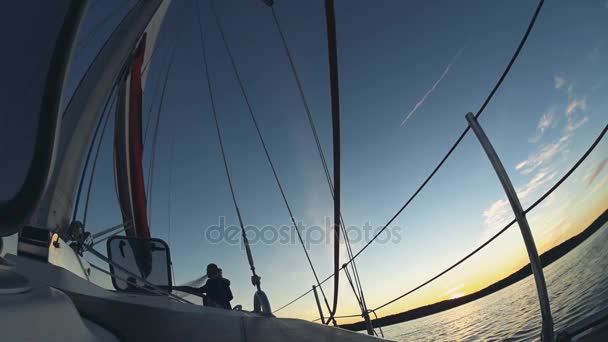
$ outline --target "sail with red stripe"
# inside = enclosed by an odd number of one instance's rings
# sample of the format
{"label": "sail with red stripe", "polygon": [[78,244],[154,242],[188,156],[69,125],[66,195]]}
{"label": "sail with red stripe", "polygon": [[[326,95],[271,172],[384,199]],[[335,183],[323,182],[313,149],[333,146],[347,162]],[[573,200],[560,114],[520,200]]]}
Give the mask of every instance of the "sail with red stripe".
{"label": "sail with red stripe", "polygon": [[160,6],[141,37],[136,47],[130,62],[128,72],[124,80],[120,84],[116,116],[114,138],[115,164],[115,170],[120,206],[127,236],[143,238],[150,238],[151,234],[148,220],[146,191],[145,186],[143,164],[143,156],[144,148],[143,144],[142,123],[143,94],[148,71],[148,67],[161,26],[171,1],[165,0]]}

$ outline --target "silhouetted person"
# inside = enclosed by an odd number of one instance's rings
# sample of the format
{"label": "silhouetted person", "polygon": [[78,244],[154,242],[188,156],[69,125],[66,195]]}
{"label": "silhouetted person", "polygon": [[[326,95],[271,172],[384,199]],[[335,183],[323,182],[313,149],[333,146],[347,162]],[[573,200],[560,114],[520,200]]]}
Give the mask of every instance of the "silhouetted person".
{"label": "silhouetted person", "polygon": [[203,304],[206,306],[210,306],[227,309],[232,309],[230,302],[233,298],[230,288],[230,281],[222,277],[222,271],[216,264],[212,263],[207,266],[207,273],[208,279],[204,286],[197,288],[186,286],[179,286],[173,287],[173,289],[195,295],[203,298]]}

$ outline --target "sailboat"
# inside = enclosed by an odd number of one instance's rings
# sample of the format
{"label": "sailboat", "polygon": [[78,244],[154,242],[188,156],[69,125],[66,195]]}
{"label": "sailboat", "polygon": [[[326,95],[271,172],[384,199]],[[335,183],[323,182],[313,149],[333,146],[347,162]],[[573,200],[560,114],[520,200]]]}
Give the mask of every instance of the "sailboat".
{"label": "sailboat", "polygon": [[[0,235],[3,243],[0,261],[0,324],[3,341],[131,341],[202,340],[225,341],[373,341],[381,339],[381,330],[374,326],[361,289],[352,251],[348,264],[339,265],[340,229],[343,225],[340,209],[339,107],[335,24],[333,1],[326,1],[334,148],[334,178],[328,180],[334,201],[335,245],[335,288],[333,305],[326,304],[329,315],[325,317],[317,291],[327,279],[322,281],[314,274],[317,284],[313,289],[323,325],[297,319],[277,318],[271,306],[272,295],[264,292],[245,233],[242,237],[252,275],[253,295],[253,310],[247,312],[239,305],[232,310],[196,305],[184,299],[184,295],[172,290],[174,285],[170,248],[166,242],[151,235],[143,161],[143,96],[156,43],[172,0],[139,0],[116,27],[85,72],[65,108],[61,102],[65,91],[65,82],[88,1],[39,1],[36,10],[46,15],[31,30],[32,39],[40,44],[29,44],[31,60],[22,61],[33,74],[32,86],[38,95],[29,104],[8,104],[8,112],[16,110],[23,114],[3,130],[7,139],[22,143],[15,155],[27,154],[2,171],[2,177],[11,177],[11,187],[7,187],[0,198]],[[106,129],[110,116],[110,103],[115,96],[116,105],[114,113],[114,170],[122,223],[94,234],[87,232],[86,213],[83,222],[76,220],[78,201],[86,187],[84,173],[95,152],[95,137]],[[359,303],[367,334],[356,333],[336,326],[338,274],[345,272]],[[543,316],[543,341],[555,340],[542,272],[533,241],[525,230],[525,215],[514,194],[513,205],[524,234],[539,294]],[[495,153],[473,115],[466,117],[491,160],[507,193],[513,192]],[[95,284],[91,276],[93,272],[106,273],[112,281],[112,291]],[[19,18],[32,10],[24,3],[12,4],[11,16]],[[239,221],[243,224],[231,183],[229,167],[222,147],[223,160]],[[99,267],[87,261],[86,252],[108,263],[108,268]],[[270,157],[258,128],[258,133],[284,199],[288,205]],[[205,276],[182,285],[197,287],[205,283]],[[600,320],[595,319],[576,328],[579,333]],[[107,254],[99,252],[94,245],[106,241]],[[272,8],[273,0],[264,0],[263,4]],[[223,139],[217,126],[220,145]]]}
{"label": "sailboat", "polygon": [[[143,169],[142,114],[143,93],[155,44],[171,0],[139,0],[109,37],[86,71],[64,111],[60,113],[65,80],[88,1],[72,1],[39,3],[36,11],[49,14],[35,28],[40,40],[55,43],[49,49],[48,44],[32,47],[41,58],[42,71],[32,68],[43,81],[36,84],[42,93],[37,104],[20,124],[37,126],[31,137],[35,144],[30,165],[14,165],[26,177],[15,181],[22,184],[2,206],[2,236],[18,236],[18,245],[6,246],[0,272],[0,290],[2,339],[9,341],[35,340],[86,341],[148,340],[153,341],[180,340],[248,341],[290,340],[299,341],[367,341],[375,338],[353,332],[301,320],[275,318],[257,277],[253,311],[220,309],[192,304],[171,291],[170,253],[166,243],[151,236],[148,220]],[[83,187],[82,174],[91,153],[95,133],[108,122],[102,119],[113,92],[116,96],[114,148],[116,182],[123,223],[100,234],[90,235],[82,223],[72,220],[76,198]],[[110,262],[110,271],[98,268],[111,276],[115,291],[108,291],[90,281],[91,274],[96,268],[83,257],[85,252],[94,253]],[[109,233],[107,257],[92,248],[94,239]],[[28,4],[18,4],[10,13],[15,16],[29,12]],[[202,278],[189,283],[195,285],[204,282]],[[130,261],[121,264],[117,259]]]}

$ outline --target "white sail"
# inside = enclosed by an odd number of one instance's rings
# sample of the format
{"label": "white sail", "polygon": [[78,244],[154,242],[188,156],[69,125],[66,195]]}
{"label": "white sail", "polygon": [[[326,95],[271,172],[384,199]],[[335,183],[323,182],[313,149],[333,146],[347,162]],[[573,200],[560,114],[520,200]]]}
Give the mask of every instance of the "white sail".
{"label": "white sail", "polygon": [[83,77],[64,113],[61,132],[58,143],[55,163],[47,189],[31,221],[32,225],[49,229],[65,229],[70,223],[74,203],[80,178],[86,157],[88,147],[92,142],[93,132],[98,121],[103,104],[107,101],[116,81],[127,62],[131,53],[157,11],[161,8],[162,0],[151,0],[149,1],[139,1],[121,22],[111,35],[94,60]]}
{"label": "white sail", "polygon": [[150,230],[147,219],[146,204],[146,197],[143,170],[143,145],[142,140],[143,94],[151,60],[159,33],[168,8],[170,4],[170,0],[163,2],[145,29],[136,46],[130,60],[127,74],[120,84],[114,134],[115,163],[119,202],[121,209],[124,223],[131,223],[127,230],[127,235],[147,238],[151,237]]}

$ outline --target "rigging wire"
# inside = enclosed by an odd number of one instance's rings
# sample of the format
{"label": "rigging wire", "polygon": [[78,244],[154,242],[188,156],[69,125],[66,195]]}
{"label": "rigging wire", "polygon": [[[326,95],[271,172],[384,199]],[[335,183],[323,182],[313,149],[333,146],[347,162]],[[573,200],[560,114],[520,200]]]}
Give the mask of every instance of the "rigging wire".
{"label": "rigging wire", "polygon": [[[215,19],[218,29],[231,63],[234,72],[240,87],[241,93],[244,99],[258,136],[267,160],[273,174],[274,179],[280,192],[282,198],[300,242],[305,253],[308,262],[310,266],[317,284],[319,284],[319,278],[306,248],[300,231],[294,217],[291,207],[288,202],[287,197],[271,157],[252,107],[246,92],[235,61],[230,49],[218,16],[214,6],[213,0],[211,3],[211,11]],[[328,310],[330,310],[329,303],[322,287],[319,285],[322,295]]]}
{"label": "rigging wire", "polygon": [[[93,148],[94,148],[97,137],[104,121],[104,116],[109,115],[108,107],[112,101],[112,95],[115,91],[118,83],[115,83],[111,90],[110,95],[105,103],[95,129],[93,135],[92,141],[88,148],[82,173],[79,181],[79,185],[77,190],[75,203],[73,212],[72,217],[72,222],[76,221],[76,218],[78,213],[80,200],[85,178]],[[119,75],[119,79],[121,78]]]}
{"label": "rigging wire", "polygon": [[120,5],[119,5],[109,12],[100,20],[84,35],[82,39],[79,39],[79,43],[76,45],[76,49],[80,49],[74,54],[74,58],[79,57],[85,47],[91,42],[93,37],[98,33],[100,28],[106,24],[112,19],[116,17],[130,5],[129,1],[121,1]]}
{"label": "rigging wire", "polygon": [[[174,137],[172,134],[170,144],[169,174],[168,193],[167,211],[168,223],[167,238],[167,242],[170,249],[171,247],[171,240],[172,218],[171,212],[172,210],[172,194],[173,172],[174,148]],[[170,263],[171,271],[174,282],[175,280],[175,275],[174,271],[173,262]]]}
{"label": "rigging wire", "polygon": [[[166,90],[170,73],[173,64],[176,48],[175,44],[170,53],[167,71],[164,78],[160,100],[160,101],[156,117],[155,125],[152,139],[152,145],[150,166],[149,166],[147,191],[148,193],[148,213],[151,213],[152,204],[152,189],[154,174],[154,167],[156,156],[156,150],[158,138],[159,125],[164,102],[166,93]],[[150,214],[149,220],[150,226],[151,224],[152,214]]]}
{"label": "rigging wire", "polygon": [[[135,10],[139,3],[136,3],[121,20],[120,22],[114,29],[110,35],[118,34],[118,30],[131,13]],[[91,63],[78,82],[75,89],[79,89],[85,77],[89,72],[94,63]],[[100,55],[106,45],[110,40],[106,40],[102,46],[97,52],[93,60],[96,60]],[[64,108],[70,108],[71,104],[74,99],[74,93],[70,98],[66,107]],[[66,120],[67,116],[67,110],[64,110],[62,116],[62,120]]]}
{"label": "rigging wire", "polygon": [[[383,227],[383,228],[376,233],[350,260],[346,262],[346,266],[354,260],[389,226],[405,209],[417,196],[426,186],[443,165],[463,139],[470,129],[468,125],[467,127],[453,144],[448,151],[433,170],[399,210],[391,218]],[[536,22],[537,18],[544,3],[544,0],[539,0],[538,4],[525,32],[520,41],[515,51],[505,69],[478,111],[475,116],[477,118],[481,115],[495,94],[502,84],[517,59],[527,40]],[[338,273],[334,272],[321,282],[322,284],[333,277]],[[311,289],[298,298],[300,298],[311,292]]]}
{"label": "rigging wire", "polygon": [[[103,140],[108,124],[112,107],[110,104],[115,96],[115,91],[110,97],[104,106],[105,117],[99,140],[91,168],[91,172],[89,178],[88,187],[86,195],[82,225],[86,228],[86,223],[87,219],[90,196],[92,188],[97,163]],[[83,176],[81,179],[84,179],[84,174]]]}
{"label": "rigging wire", "polygon": [[[320,141],[311,111],[303,89],[303,86],[296,68],[291,52],[288,47],[287,40],[273,5],[272,1],[268,2],[264,1],[268,7],[270,7],[272,16],[284,49],[301,98],[314,139],[316,146],[323,168],[331,196],[333,201],[334,195],[334,190],[333,185],[322,146]],[[355,262],[353,261],[351,266],[353,270],[353,276],[356,288],[354,292],[356,299],[361,302],[366,311],[367,308],[357,267]],[[349,259],[353,257],[352,249],[342,214],[340,214],[341,225],[345,243]]]}
{"label": "rigging wire", "polygon": [[[44,62],[39,62],[37,65],[30,69],[34,71],[31,74],[27,79],[23,88],[22,95],[24,98],[30,91],[33,86],[36,79],[36,75],[38,75],[43,71],[46,66]],[[89,43],[96,30],[102,25],[106,23],[109,19],[105,19],[97,23],[92,30],[88,32],[86,37],[79,39],[73,53],[72,59],[78,57],[81,50],[76,50],[79,48]],[[98,1],[90,3],[88,10],[89,11],[97,5]],[[118,7],[124,8],[124,6],[120,6]]]}
{"label": "rigging wire", "polygon": [[[452,265],[433,277],[418,286],[395,298],[375,308],[371,311],[377,311],[416,291],[450,271],[465,261],[485,247],[501,235],[515,224],[516,220],[514,219],[484,243]],[[527,214],[536,207],[555,191],[565,180],[569,178],[576,169],[582,164],[603,138],[608,130],[608,123],[606,125],[587,150],[567,172],[548,190],[523,212]]]}
{"label": "rigging wire", "polygon": [[[347,281],[348,279],[349,284],[354,292],[356,293],[355,287],[352,276],[350,274],[347,267],[343,267],[345,274]],[[357,298],[358,303],[363,314],[364,313],[367,311],[366,308],[364,308],[363,304],[359,298]]]}
{"label": "rigging wire", "polygon": [[[604,137],[608,130],[608,125],[607,123],[603,129],[586,151],[572,167],[548,190],[523,212],[527,214],[540,204],[567,180],[572,174],[586,159]],[[461,259],[456,263],[420,285],[404,294],[369,311],[373,312],[383,308],[419,289],[427,285],[462,263],[488,245],[515,224],[516,220],[513,220],[494,235],[487,240],[481,245]],[[299,300],[309,294],[313,290],[309,290],[273,312],[275,313],[291,305]],[[357,315],[337,316],[335,318],[342,318],[359,317],[358,313]],[[331,275],[321,282],[322,284],[331,278]]]}
{"label": "rigging wire", "polygon": [[[461,134],[445,155],[440,162],[414,193],[397,212],[374,236],[371,240],[366,243],[363,248],[356,253],[353,259],[359,255],[385,230],[403,211],[417,196],[435,175],[443,165],[463,139],[470,129],[468,125],[467,127]],[[545,0],[540,0],[525,33],[520,41],[518,46],[502,74],[490,93],[486,98],[482,105],[475,115],[477,119],[483,112],[505,79],[515,62],[527,40],[528,37],[536,21],[538,15]]]}
{"label": "rigging wire", "polygon": [[197,14],[201,41],[202,56],[205,74],[207,81],[207,86],[210,99],[211,107],[218,138],[219,145],[227,179],[236,213],[241,229],[243,242],[245,247],[249,265],[252,273],[252,283],[257,287],[258,291],[261,291],[260,284],[260,278],[256,272],[253,258],[248,239],[246,233],[244,223],[237,200],[229,169],[218,118],[211,82],[204,40],[204,36],[203,27],[201,22],[200,7],[199,2],[195,1],[197,8]]}
{"label": "rigging wire", "polygon": [[[93,136],[93,141],[89,147],[85,161],[85,162],[79,185],[77,192],[75,206],[73,213],[72,221],[75,221],[77,216],[80,198],[81,193],[84,179],[84,173],[88,167],[88,166],[94,143],[100,128],[102,120],[103,115],[99,120],[95,129]],[[105,112],[110,101],[111,96],[115,92],[118,82],[114,82],[113,86],[110,92],[110,96],[104,105],[103,112]],[[110,19],[105,19],[100,22],[96,24],[94,29],[89,32],[91,34],[100,26],[104,24]],[[121,79],[124,75],[124,71],[119,74],[117,79]],[[85,38],[80,41],[83,42],[87,42],[89,38]],[[64,119],[66,114],[65,110],[61,118]],[[97,56],[100,53],[103,48],[98,51]],[[122,22],[126,18],[127,14],[121,21]],[[123,7],[124,6],[120,6],[119,9]],[[134,8],[131,8],[130,12]],[[114,31],[117,29],[115,27]],[[79,81],[82,82],[82,79]]]}
{"label": "rigging wire", "polygon": [[[153,114],[151,116],[154,105],[155,104],[151,103],[149,108],[147,117],[146,124],[144,131],[143,145],[145,146],[147,140],[149,128]],[[146,72],[151,64],[154,57],[159,49],[160,41],[160,36],[158,40],[155,44],[152,53],[150,57],[146,63],[142,68],[142,74]],[[152,88],[151,98],[155,98],[155,96],[158,92],[160,87],[161,82],[156,82],[155,87]],[[168,66],[172,58],[171,56],[171,52],[168,53],[165,64]],[[178,27],[176,24],[173,34],[175,37],[178,31]],[[162,74],[162,66],[157,74],[158,75]],[[172,48],[175,48],[175,41]],[[172,50],[171,47],[169,51],[173,51]]]}
{"label": "rigging wire", "polygon": [[[145,146],[148,138],[149,128],[153,118],[156,117],[152,114],[154,107],[154,103],[151,103],[148,109],[146,124],[144,130],[143,142],[141,143]],[[165,65],[166,63],[166,72],[168,72],[170,64],[172,59],[172,55],[171,51],[175,48],[175,44],[168,50],[170,51],[166,58]],[[152,89],[151,97],[154,99],[160,90],[162,82],[158,81]],[[160,68],[158,74],[159,77],[162,73],[162,68]],[[156,44],[154,53],[156,52],[156,48],[159,44]],[[152,60],[150,59],[149,63]]]}

